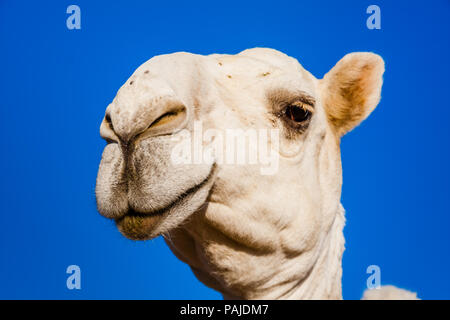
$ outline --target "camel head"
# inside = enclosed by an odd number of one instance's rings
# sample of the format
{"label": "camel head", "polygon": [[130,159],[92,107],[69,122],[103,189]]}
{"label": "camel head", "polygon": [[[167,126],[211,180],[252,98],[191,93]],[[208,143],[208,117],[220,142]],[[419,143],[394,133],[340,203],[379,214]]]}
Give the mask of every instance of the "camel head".
{"label": "camel head", "polygon": [[[156,56],[139,67],[120,89],[106,111],[100,130],[101,136],[108,142],[104,150],[97,177],[96,194],[98,210],[105,217],[113,219],[123,235],[133,240],[146,240],[162,234],[177,257],[189,264],[197,277],[207,285],[221,291],[225,297],[253,298],[340,297],[340,268],[340,262],[344,244],[342,233],[344,215],[340,203],[342,178],[339,143],[342,136],[356,126],[372,112],[380,98],[384,62],[379,56],[371,53],[354,53],[346,55],[321,79],[316,79],[294,59],[276,50],[257,48],[244,51],[236,55],[213,55],[205,56],[183,53]],[[309,278],[323,278],[323,269],[332,269],[330,281],[319,286],[308,282]]]}

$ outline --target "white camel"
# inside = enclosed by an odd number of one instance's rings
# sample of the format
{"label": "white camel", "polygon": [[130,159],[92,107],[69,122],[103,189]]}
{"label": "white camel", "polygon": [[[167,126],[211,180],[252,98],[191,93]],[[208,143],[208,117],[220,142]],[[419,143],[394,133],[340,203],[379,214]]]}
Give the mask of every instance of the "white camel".
{"label": "white camel", "polygon": [[[379,102],[385,63],[381,57],[372,53],[352,53],[345,56],[319,81],[294,59],[276,50],[255,48],[233,55],[196,55],[182,52],[154,57],[139,67],[120,89],[112,103],[108,107],[100,130],[101,136],[109,142],[104,150],[97,178],[96,194],[98,210],[105,217],[114,219],[119,230],[129,239],[144,240],[163,235],[174,254],[188,265],[200,281],[221,293],[227,299],[341,299],[341,263],[344,246],[343,228],[345,223],[344,210],[340,203],[342,180],[340,152],[340,139],[369,115]],[[183,133],[193,131],[195,121],[202,123],[204,129],[224,130],[235,129],[279,129],[278,149],[279,163],[275,174],[262,174],[255,164],[232,164],[213,161],[198,163],[173,163],[171,154],[175,146],[189,138]],[[374,294],[369,292],[364,297],[387,297],[415,298],[415,294],[388,287]],[[271,148],[276,144],[271,138],[266,144]],[[202,142],[206,146],[214,143],[212,139]]]}

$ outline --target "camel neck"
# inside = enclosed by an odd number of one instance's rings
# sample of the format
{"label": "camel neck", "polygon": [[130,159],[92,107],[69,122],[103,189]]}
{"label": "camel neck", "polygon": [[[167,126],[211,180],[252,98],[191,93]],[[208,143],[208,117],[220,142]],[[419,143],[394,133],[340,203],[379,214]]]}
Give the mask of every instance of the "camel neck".
{"label": "camel neck", "polygon": [[277,251],[256,251],[251,248],[238,245],[236,241],[231,241],[223,235],[223,231],[213,228],[201,218],[195,219],[183,227],[171,232],[166,241],[176,256],[189,265],[197,278],[206,285],[222,293],[225,299],[342,299],[341,283],[342,271],[341,263],[344,246],[343,228],[345,223],[344,210],[339,204],[339,209],[327,232],[320,239],[313,250],[296,255],[288,256]]}
{"label": "camel neck", "polygon": [[[296,278],[292,281],[282,277],[278,280],[279,286],[273,286],[273,291],[267,291],[264,295],[252,297],[252,299],[278,299],[301,300],[332,299],[338,300],[342,299],[341,278],[342,280],[342,259],[345,243],[343,232],[343,228],[345,224],[345,212],[342,206],[340,205],[334,221],[329,231],[320,244],[318,250],[317,258],[311,268],[300,278]],[[292,262],[288,261],[280,266],[279,274],[283,274],[283,270]],[[224,299],[244,299],[248,297],[243,297],[229,296],[224,293]],[[292,264],[296,264],[295,258],[293,258]]]}
{"label": "camel neck", "polygon": [[341,286],[342,274],[342,258],[345,245],[343,230],[345,222],[344,210],[341,205],[328,234],[324,237],[318,257],[316,262],[308,274],[296,288],[291,291],[293,292],[285,297],[294,300],[315,299],[342,299],[342,290]]}

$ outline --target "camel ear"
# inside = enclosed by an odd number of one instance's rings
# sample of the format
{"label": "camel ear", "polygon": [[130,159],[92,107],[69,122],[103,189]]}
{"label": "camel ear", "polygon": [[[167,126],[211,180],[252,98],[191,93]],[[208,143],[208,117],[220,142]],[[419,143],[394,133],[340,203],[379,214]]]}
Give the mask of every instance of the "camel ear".
{"label": "camel ear", "polygon": [[346,54],[324,77],[320,82],[322,102],[330,122],[336,130],[339,136],[342,136],[359,124],[374,110],[380,100],[380,96],[383,79],[382,78],[384,71],[384,61],[380,56],[372,53],[364,52]]}

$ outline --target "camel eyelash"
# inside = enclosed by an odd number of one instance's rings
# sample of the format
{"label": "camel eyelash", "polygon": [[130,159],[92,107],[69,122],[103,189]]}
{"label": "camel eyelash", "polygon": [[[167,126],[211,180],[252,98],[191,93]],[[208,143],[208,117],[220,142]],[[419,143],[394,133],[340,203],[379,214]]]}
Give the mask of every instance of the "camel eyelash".
{"label": "camel eyelash", "polygon": [[286,136],[289,138],[294,138],[303,133],[308,127],[311,119],[314,113],[314,107],[311,105],[301,101],[297,100],[298,101],[282,104],[279,108],[275,113],[276,118],[280,119],[285,126],[282,127],[286,129]]}
{"label": "camel eyelash", "polygon": [[279,119],[283,125],[282,127],[286,137],[289,139],[294,139],[303,133],[308,127],[315,110],[315,99],[304,91],[291,92],[284,89],[275,89],[268,93],[268,99],[272,108],[272,112],[271,112],[275,119]]}

